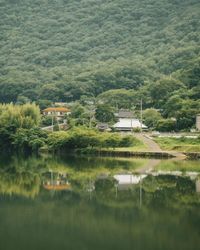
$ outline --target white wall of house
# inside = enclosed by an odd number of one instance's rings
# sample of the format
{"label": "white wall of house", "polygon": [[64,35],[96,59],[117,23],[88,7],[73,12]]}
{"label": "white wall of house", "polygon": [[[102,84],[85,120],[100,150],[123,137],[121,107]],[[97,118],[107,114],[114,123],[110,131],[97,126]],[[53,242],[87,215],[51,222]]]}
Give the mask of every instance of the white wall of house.
{"label": "white wall of house", "polygon": [[199,132],[200,131],[200,114],[196,116],[196,128]]}
{"label": "white wall of house", "polygon": [[147,129],[147,126],[146,126],[139,121],[139,119],[124,118],[120,118],[119,120],[113,127],[117,129],[118,130],[129,131],[133,129],[138,128]]}

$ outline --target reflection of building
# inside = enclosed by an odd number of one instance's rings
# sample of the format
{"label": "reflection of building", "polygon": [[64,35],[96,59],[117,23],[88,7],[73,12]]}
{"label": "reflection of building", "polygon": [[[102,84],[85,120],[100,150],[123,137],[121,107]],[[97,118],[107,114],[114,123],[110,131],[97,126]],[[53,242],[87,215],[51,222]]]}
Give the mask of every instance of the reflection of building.
{"label": "reflection of building", "polygon": [[200,193],[200,179],[197,179],[196,182],[196,192],[199,193]]}
{"label": "reflection of building", "polygon": [[43,182],[43,187],[48,190],[55,190],[59,191],[64,190],[71,190],[71,185],[68,181],[65,174],[59,174],[55,173],[55,177],[53,172],[51,172],[51,176],[49,180],[49,178]]}
{"label": "reflection of building", "polygon": [[139,184],[141,180],[145,178],[148,175],[140,175],[124,174],[120,174],[118,175],[114,175],[114,178],[118,181],[118,185],[117,186],[119,190],[126,190],[128,189],[134,185]]}
{"label": "reflection of building", "polygon": [[50,107],[43,110],[43,115],[46,116],[53,116],[57,118],[57,119],[61,119],[62,118],[66,115],[70,114],[70,110],[68,108],[62,107]]}

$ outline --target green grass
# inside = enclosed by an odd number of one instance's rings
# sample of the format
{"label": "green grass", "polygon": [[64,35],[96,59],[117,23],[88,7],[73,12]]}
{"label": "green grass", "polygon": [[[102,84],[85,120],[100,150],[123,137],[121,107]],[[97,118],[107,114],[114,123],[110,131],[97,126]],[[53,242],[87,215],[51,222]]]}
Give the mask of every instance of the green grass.
{"label": "green grass", "polygon": [[181,137],[182,138],[173,138],[163,137],[159,137],[154,139],[160,146],[163,150],[168,150],[184,152],[200,152],[200,140],[199,138],[197,139]]}
{"label": "green grass", "polygon": [[128,147],[116,147],[115,149],[111,149],[111,148],[108,150],[123,151],[121,152],[126,151],[136,152],[141,151],[145,151],[147,150],[147,146],[141,141],[134,137],[133,138],[133,144]]}
{"label": "green grass", "polygon": [[200,172],[200,162],[198,161],[171,161],[167,160],[165,161],[161,161],[155,168],[156,172],[157,170],[168,171],[180,171],[184,172],[188,171],[191,172],[195,171],[196,172]]}

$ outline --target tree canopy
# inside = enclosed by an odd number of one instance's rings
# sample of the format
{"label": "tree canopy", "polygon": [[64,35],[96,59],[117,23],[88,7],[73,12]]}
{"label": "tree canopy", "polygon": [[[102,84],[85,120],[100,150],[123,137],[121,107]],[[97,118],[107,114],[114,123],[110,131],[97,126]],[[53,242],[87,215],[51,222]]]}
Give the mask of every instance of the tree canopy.
{"label": "tree canopy", "polygon": [[20,104],[35,101],[43,107],[48,103],[59,101],[69,102],[98,96],[99,100],[121,108],[130,108],[138,105],[138,100],[143,99],[144,108],[155,108],[163,110],[163,115],[167,118],[174,115],[165,102],[172,102],[172,97],[178,95],[178,105],[185,100],[196,101],[196,107],[191,107],[194,111],[199,109],[200,89],[200,63],[199,56],[200,48],[199,44],[200,36],[200,4],[198,0],[117,0],[113,1],[103,0],[38,0],[34,1],[28,0],[2,0],[0,4],[0,12],[1,18],[0,22],[1,30],[0,39],[1,43],[0,54],[0,102],[5,103],[13,102]]}
{"label": "tree canopy", "polygon": [[178,72],[181,80],[189,87],[199,86],[199,62],[198,57],[199,53],[200,5],[198,0],[117,0],[113,1],[103,0],[76,0],[72,1],[60,0],[53,1],[39,0],[35,1],[27,0],[2,0],[0,4],[1,21],[0,78],[0,102],[16,101],[19,95],[25,96],[32,101],[39,99],[58,100],[71,100],[78,99],[83,95],[92,93],[96,95],[110,89],[122,88],[129,89],[138,89],[147,82],[154,82],[163,76]]}

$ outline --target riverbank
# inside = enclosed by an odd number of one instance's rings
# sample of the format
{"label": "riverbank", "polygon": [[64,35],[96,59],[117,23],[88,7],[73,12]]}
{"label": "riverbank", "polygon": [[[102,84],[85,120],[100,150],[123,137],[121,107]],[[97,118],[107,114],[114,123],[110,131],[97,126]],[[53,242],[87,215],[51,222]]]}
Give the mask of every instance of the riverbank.
{"label": "riverbank", "polygon": [[167,151],[175,151],[189,153],[200,153],[200,137],[192,138],[184,137],[184,136],[179,138],[167,137],[154,137],[153,140],[159,145],[162,150]]}
{"label": "riverbank", "polygon": [[124,151],[113,149],[76,149],[73,153],[80,154],[94,155],[103,156],[122,157],[139,157],[150,158],[163,159],[167,159],[175,157],[174,155],[169,152],[165,152],[161,151],[162,152],[141,151],[132,151],[124,150]]}
{"label": "riverbank", "polygon": [[[126,136],[122,135],[122,136],[114,134],[111,135],[107,134],[98,134],[99,138],[109,141],[109,146],[105,148],[105,145],[100,147],[97,145],[95,146],[81,147],[80,143],[76,143],[76,147],[70,148],[68,141],[70,142],[67,136],[66,143],[63,137],[66,133],[57,132],[52,134],[51,143],[48,144],[52,147],[42,148],[40,152],[58,152],[66,154],[89,155],[105,156],[124,157],[141,157],[146,158],[167,159],[174,158],[178,160],[193,159],[200,159],[200,152],[187,152],[180,150],[175,150],[177,147],[177,143],[184,145],[184,144],[188,143],[188,138],[155,138],[150,136],[149,134],[143,133],[127,135]],[[87,134],[87,138],[83,137],[82,130],[78,137],[76,136],[81,143],[86,140],[90,142],[92,136],[95,136],[91,132]],[[129,146],[122,145],[119,147],[120,143],[119,142],[126,139],[129,143],[130,141]],[[199,139],[197,138],[195,142],[189,139],[191,144],[198,147]]]}

